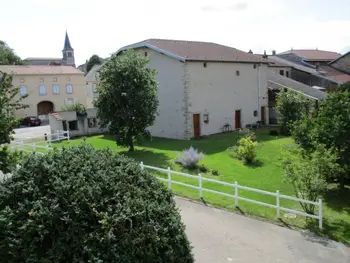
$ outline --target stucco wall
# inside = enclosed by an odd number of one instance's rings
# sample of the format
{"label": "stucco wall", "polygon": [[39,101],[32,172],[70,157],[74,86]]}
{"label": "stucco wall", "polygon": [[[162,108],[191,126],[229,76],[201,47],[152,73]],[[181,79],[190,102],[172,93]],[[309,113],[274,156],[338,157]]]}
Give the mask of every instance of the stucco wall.
{"label": "stucco wall", "polygon": [[287,73],[285,72],[288,72],[288,77],[291,78],[292,76],[291,72],[291,68],[289,67],[269,67],[269,71],[270,70],[279,74],[280,74],[280,71],[283,70],[283,76],[287,77]]}
{"label": "stucco wall", "polygon": [[[26,109],[17,111],[15,115],[19,117],[32,116],[38,116],[37,104],[43,101],[48,101],[52,102],[54,107],[54,111],[60,111],[64,105],[66,99],[75,99],[82,104],[86,106],[87,102],[87,93],[85,87],[85,82],[83,73],[79,74],[71,74],[41,75],[13,75],[13,86],[18,87],[25,86],[29,95],[23,102],[24,104],[28,104],[30,107]],[[39,85],[43,84],[46,88],[46,95],[40,95],[39,90]],[[66,84],[71,84],[73,88],[73,93],[69,95],[66,91]],[[59,85],[59,94],[53,94],[53,85],[55,84]]]}
{"label": "stucco wall", "polygon": [[[200,135],[206,135],[220,133],[224,124],[228,123],[235,129],[235,110],[241,110],[241,124],[243,128],[248,124],[256,123],[261,118],[260,107],[265,105],[265,120],[268,121],[267,92],[267,65],[260,66],[260,104],[258,108],[258,67],[254,68],[253,64],[208,62],[205,68],[202,62],[187,62],[186,65],[188,74],[189,104],[189,111],[191,115],[200,113]],[[209,113],[209,123],[203,123],[203,114]],[[193,137],[193,120],[190,121],[188,130],[191,131]],[[254,114],[254,110],[258,110],[259,114],[256,118]],[[239,71],[239,76],[235,75],[237,70]]]}
{"label": "stucco wall", "polygon": [[151,50],[147,48],[141,48],[136,50],[139,54],[144,55],[146,51],[149,58],[150,58],[149,67],[156,70],[157,74],[156,78],[159,83],[158,91],[157,91],[159,102],[158,111],[159,115],[156,118],[155,124],[149,128],[150,131],[153,136],[178,139],[184,138],[185,124],[184,125],[183,107],[184,77],[184,63],[177,60]]}

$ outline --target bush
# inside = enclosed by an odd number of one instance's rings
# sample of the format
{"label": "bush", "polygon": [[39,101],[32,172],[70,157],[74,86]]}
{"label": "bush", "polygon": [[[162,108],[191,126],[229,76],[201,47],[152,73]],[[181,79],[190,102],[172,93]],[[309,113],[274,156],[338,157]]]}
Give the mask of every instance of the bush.
{"label": "bush", "polygon": [[202,164],[203,165],[199,165],[198,167],[199,171],[203,173],[207,173],[209,170],[206,166]]}
{"label": "bush", "polygon": [[218,170],[214,169],[213,171],[212,169],[212,175],[215,176],[219,176],[220,174]]}
{"label": "bush", "polygon": [[274,136],[278,136],[279,134],[277,130],[270,130],[269,133],[269,135]]}
{"label": "bush", "polygon": [[2,148],[0,146],[0,172],[1,170],[4,174],[9,173],[11,173],[16,167],[17,165],[21,163],[22,160],[26,154],[24,152],[20,151],[16,151],[10,152],[7,146]]}
{"label": "bush", "polygon": [[[321,195],[326,190],[327,186],[326,180],[328,176],[339,173],[341,171],[340,167],[337,163],[337,156],[331,151],[326,149],[321,145],[319,145],[315,152],[309,152],[297,147],[292,148],[285,152],[282,158],[282,166],[285,171],[285,180],[293,185],[295,193],[298,198],[304,199],[316,202]],[[315,209],[315,205],[299,202],[304,211],[308,213],[314,214]]]}
{"label": "bush", "polygon": [[244,161],[244,163],[249,164],[255,162],[256,158],[258,143],[256,141],[255,136],[249,135],[239,139],[239,140],[236,147],[230,148],[230,149],[232,153],[232,156],[237,158],[240,160]]}
{"label": "bush", "polygon": [[190,148],[184,150],[182,154],[178,154],[178,158],[176,162],[181,164],[183,167],[191,170],[192,169],[196,169],[198,165],[199,162],[203,159],[204,155],[202,152],[197,152],[199,151],[191,146]]}
{"label": "bush", "polygon": [[0,184],[0,254],[1,262],[12,263],[18,262],[33,263],[60,262],[101,262],[108,263],[121,262],[125,263],[138,262],[194,262],[190,247],[181,218],[170,191],[147,171],[142,171],[139,166],[130,159],[112,152],[110,149],[98,150],[86,144],[68,149],[54,150],[44,155],[33,154],[24,160],[21,168],[14,172],[13,176]]}

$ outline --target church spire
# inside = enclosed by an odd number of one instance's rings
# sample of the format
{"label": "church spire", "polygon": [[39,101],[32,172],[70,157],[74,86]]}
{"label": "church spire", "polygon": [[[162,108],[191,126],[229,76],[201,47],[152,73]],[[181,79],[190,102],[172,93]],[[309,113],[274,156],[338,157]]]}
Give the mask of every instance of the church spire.
{"label": "church spire", "polygon": [[66,32],[64,44],[64,46],[63,50],[73,50],[73,47],[72,49],[71,45],[67,31]]}

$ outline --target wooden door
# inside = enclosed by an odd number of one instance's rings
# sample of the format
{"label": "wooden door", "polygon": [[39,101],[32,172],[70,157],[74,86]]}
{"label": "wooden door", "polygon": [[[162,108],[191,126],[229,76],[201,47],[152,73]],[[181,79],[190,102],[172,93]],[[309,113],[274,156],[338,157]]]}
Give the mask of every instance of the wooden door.
{"label": "wooden door", "polygon": [[241,129],[241,110],[236,110],[235,113],[235,129]]}
{"label": "wooden door", "polygon": [[265,106],[262,106],[261,109],[261,122],[264,126],[265,124]]}
{"label": "wooden door", "polygon": [[193,114],[193,125],[194,133],[194,137],[199,137],[200,135],[200,114]]}

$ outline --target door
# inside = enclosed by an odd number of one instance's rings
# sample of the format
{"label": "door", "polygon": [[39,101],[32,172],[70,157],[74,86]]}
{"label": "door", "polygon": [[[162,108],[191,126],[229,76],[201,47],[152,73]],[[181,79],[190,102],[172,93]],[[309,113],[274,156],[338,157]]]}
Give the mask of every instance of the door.
{"label": "door", "polygon": [[261,122],[264,126],[265,124],[265,106],[262,106],[261,109]]}
{"label": "door", "polygon": [[235,129],[241,129],[241,110],[236,110],[235,113]]}
{"label": "door", "polygon": [[200,114],[193,114],[193,125],[194,133],[194,137],[199,137],[200,135]]}

